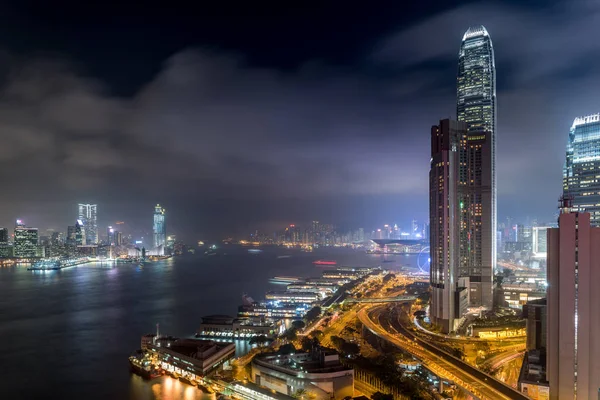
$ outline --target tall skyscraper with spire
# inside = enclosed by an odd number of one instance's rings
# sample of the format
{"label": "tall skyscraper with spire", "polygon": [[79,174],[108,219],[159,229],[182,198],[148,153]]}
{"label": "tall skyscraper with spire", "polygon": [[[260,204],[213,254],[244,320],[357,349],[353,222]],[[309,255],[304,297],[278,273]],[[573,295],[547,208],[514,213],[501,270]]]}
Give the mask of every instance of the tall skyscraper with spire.
{"label": "tall skyscraper with spire", "polygon": [[158,204],[155,207],[153,219],[153,225],[154,247],[157,249],[164,247],[166,243],[166,229],[165,218],[166,210]]}
{"label": "tall skyscraper with spire", "polygon": [[493,45],[489,34],[484,26],[474,26],[465,31],[460,49],[457,79],[457,120],[467,124],[467,132],[460,139],[460,166],[458,174],[459,184],[458,193],[460,220],[459,259],[458,277],[468,278],[470,305],[491,308],[493,300],[492,288],[493,274],[496,263],[496,234],[497,229],[495,152],[496,118],[496,78]]}

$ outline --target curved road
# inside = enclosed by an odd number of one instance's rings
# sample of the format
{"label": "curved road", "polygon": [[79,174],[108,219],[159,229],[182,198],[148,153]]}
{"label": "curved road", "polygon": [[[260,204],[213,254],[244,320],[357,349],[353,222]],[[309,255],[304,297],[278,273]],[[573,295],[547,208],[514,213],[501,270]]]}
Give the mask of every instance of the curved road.
{"label": "curved road", "polygon": [[[393,327],[380,320],[382,313],[388,311],[381,307],[363,308],[358,314],[360,320],[372,333],[406,351],[422,361],[423,365],[433,372],[444,378],[453,380],[457,384],[481,399],[506,399],[529,400],[526,396],[465,363],[445,353],[426,342],[421,340],[399,326]],[[394,330],[401,334],[394,334],[388,330]],[[383,329],[386,324],[388,329]]]}

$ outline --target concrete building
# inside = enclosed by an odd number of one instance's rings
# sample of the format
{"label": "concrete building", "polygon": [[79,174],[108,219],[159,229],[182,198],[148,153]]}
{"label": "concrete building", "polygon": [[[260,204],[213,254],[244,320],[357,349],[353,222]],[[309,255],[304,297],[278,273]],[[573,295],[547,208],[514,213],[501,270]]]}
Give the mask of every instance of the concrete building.
{"label": "concrete building", "polygon": [[538,258],[546,258],[547,252],[547,229],[550,227],[533,227],[532,234],[532,247],[533,257]]}
{"label": "concrete building", "polygon": [[196,381],[214,371],[235,356],[235,344],[224,342],[217,342],[210,340],[188,339],[183,339],[167,336],[158,336],[152,334],[142,337],[142,349],[145,349],[159,363],[160,367],[169,373],[173,373],[193,381]]}
{"label": "concrete building", "polygon": [[[456,299],[457,295],[465,298],[469,292],[460,294],[464,289],[457,292],[459,258],[460,252],[460,208],[463,204],[459,202],[460,139],[466,135],[467,127],[465,123],[448,120],[440,120],[440,124],[431,128],[431,162],[429,179],[430,211],[430,282],[432,289],[430,316],[433,323],[441,327],[447,333],[456,329],[456,323],[465,310]],[[464,284],[468,285],[468,281],[464,280]]]}
{"label": "concrete building", "polygon": [[600,227],[592,227],[589,213],[571,211],[570,198],[563,198],[563,208],[559,218],[559,227],[548,229],[548,245],[547,268],[548,281],[547,300],[547,376],[550,386],[550,400],[569,399],[586,400],[597,399],[600,387],[600,319],[598,313],[600,309],[600,291],[597,286],[600,281]]}
{"label": "concrete building", "polygon": [[353,397],[354,387],[354,370],[340,363],[338,354],[328,350],[318,349],[311,352],[282,355],[275,353],[256,356],[252,362],[252,379],[256,384],[286,395],[293,396],[300,390],[306,391],[306,397],[318,400],[341,400],[349,396]]}
{"label": "concrete building", "polygon": [[471,306],[489,308],[493,305],[492,275],[496,265],[497,228],[495,151],[496,135],[496,79],[494,53],[491,38],[484,26],[474,26],[465,31],[459,53],[459,62],[457,78],[457,120],[467,123],[467,133],[460,138],[459,149],[460,168],[458,177],[459,181],[458,199],[460,206],[460,251],[458,276],[469,278],[469,301]]}
{"label": "concrete building", "polygon": [[546,349],[547,345],[547,315],[546,298],[530,301],[523,306],[523,318],[526,319],[527,339],[526,350],[535,350]]}
{"label": "concrete building", "polygon": [[259,336],[265,336],[268,338],[274,338],[285,331],[285,327],[280,320],[274,320],[257,317],[236,318],[224,315],[213,315],[202,317],[202,322],[197,332],[197,336],[243,339],[248,339]]}

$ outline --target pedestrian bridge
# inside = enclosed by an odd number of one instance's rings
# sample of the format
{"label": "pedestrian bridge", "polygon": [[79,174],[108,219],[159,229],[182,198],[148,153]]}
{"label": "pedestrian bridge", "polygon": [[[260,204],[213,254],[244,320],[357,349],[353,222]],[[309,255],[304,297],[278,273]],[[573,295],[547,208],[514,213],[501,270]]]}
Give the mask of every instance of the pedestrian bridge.
{"label": "pedestrian bridge", "polygon": [[349,298],[345,299],[344,303],[381,303],[400,302],[413,301],[417,299],[417,296],[397,296],[395,297],[371,298],[363,298],[359,299],[355,298]]}

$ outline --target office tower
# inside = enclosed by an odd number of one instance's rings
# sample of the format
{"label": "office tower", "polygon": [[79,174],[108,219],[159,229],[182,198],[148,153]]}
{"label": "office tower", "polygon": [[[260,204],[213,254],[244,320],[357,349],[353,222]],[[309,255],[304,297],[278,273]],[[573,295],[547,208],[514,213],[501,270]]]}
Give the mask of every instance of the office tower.
{"label": "office tower", "polygon": [[548,227],[532,227],[532,251],[534,257],[540,257],[545,258],[547,254],[547,233]]}
{"label": "office tower", "polygon": [[115,245],[115,239],[114,235],[115,231],[113,227],[112,226],[108,226],[107,229],[107,241],[108,245]]}
{"label": "office tower", "polygon": [[486,29],[482,26],[468,28],[464,35],[459,53],[459,62],[457,78],[457,120],[467,124],[467,132],[460,140],[459,200],[461,219],[459,276],[469,279],[469,293],[471,306],[482,306],[490,309],[493,303],[492,286],[493,273],[496,263],[496,237],[497,233],[496,206],[495,138],[496,132],[496,94],[494,53],[491,39]]}
{"label": "office tower", "polygon": [[581,400],[597,399],[600,386],[600,321],[598,314],[600,307],[600,291],[597,286],[600,281],[600,227],[592,227],[590,213],[571,211],[569,198],[563,198],[564,207],[559,217],[559,227],[547,229],[548,254],[547,259],[548,287],[547,292],[547,376],[550,386],[550,400],[574,399]]}
{"label": "office tower", "polygon": [[460,161],[460,141],[467,131],[467,125],[462,122],[447,120],[440,120],[439,126],[433,126],[431,130],[431,160],[429,192],[430,196],[430,281],[432,288],[430,315],[430,319],[446,333],[455,330],[455,320],[460,317],[467,307],[468,292],[463,286],[459,287],[458,271],[460,251],[460,229],[459,225],[461,208],[459,193],[460,187],[459,173],[461,168]]}
{"label": "office tower", "polygon": [[17,224],[14,233],[14,257],[21,258],[34,258],[38,256],[38,228],[25,227],[21,220],[17,220]]}
{"label": "office tower", "polygon": [[9,240],[8,229],[6,228],[0,228],[0,243],[7,243]]}
{"label": "office tower", "polygon": [[85,226],[85,240],[86,244],[90,245],[94,244],[98,244],[97,212],[97,204],[78,204],[78,220],[82,221],[83,226]]}
{"label": "office tower", "polygon": [[572,198],[573,210],[589,212],[592,226],[600,226],[600,181],[597,177],[600,166],[600,113],[587,116],[575,118],[569,133],[566,155],[566,159],[563,171],[563,196]]}
{"label": "office tower", "polygon": [[154,248],[158,248],[166,244],[166,231],[165,218],[166,210],[158,204],[155,207],[153,221]]}
{"label": "office tower", "polygon": [[75,245],[76,243],[76,226],[68,226],[67,229],[66,244],[71,245]]}
{"label": "office tower", "polygon": [[75,226],[75,245],[79,246],[88,244],[87,241],[86,228],[81,220],[77,220]]}
{"label": "office tower", "polygon": [[122,236],[122,232],[118,231],[115,231],[114,234],[115,245],[120,246],[123,244]]}

